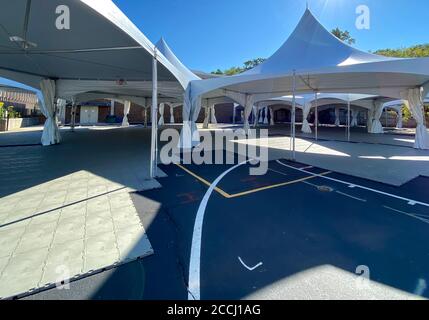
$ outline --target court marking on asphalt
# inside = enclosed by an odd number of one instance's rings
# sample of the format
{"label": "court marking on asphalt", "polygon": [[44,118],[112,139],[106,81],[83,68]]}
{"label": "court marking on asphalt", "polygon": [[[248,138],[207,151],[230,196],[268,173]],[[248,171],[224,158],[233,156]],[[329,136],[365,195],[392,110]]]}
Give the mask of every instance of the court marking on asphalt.
{"label": "court marking on asphalt", "polygon": [[[424,206],[429,207],[429,203],[426,203],[419,201],[403,197],[389,193],[379,190],[363,186],[348,182],[333,178],[325,176],[321,176],[319,177],[325,179],[342,184],[347,185],[351,188],[358,188],[375,193],[394,198],[400,200],[406,201],[408,204],[413,206],[417,204]],[[317,174],[315,174],[304,169],[298,168],[288,165],[284,163],[279,160],[275,161],[281,165],[285,167],[299,171],[313,176],[317,176]]]}
{"label": "court marking on asphalt", "polygon": [[[234,194],[230,194],[218,187],[214,187],[214,191],[218,192],[219,194],[228,199],[236,198],[248,195],[255,193],[286,186],[291,185],[324,176],[333,172],[328,171],[318,174],[312,175],[302,178],[294,180],[276,184],[266,186],[249,190]],[[175,164],[180,168],[207,186],[209,187],[213,184],[208,181],[190,170],[179,164]],[[277,171],[269,169],[271,171],[278,173]]]}
{"label": "court marking on asphalt", "polygon": [[[209,187],[204,196],[199,206],[195,220],[194,228],[192,238],[190,262],[189,267],[188,290],[188,300],[201,300],[200,286],[201,268],[201,256],[202,230],[204,217],[208,202],[214,190],[226,198],[230,198],[257,192],[282,186],[290,185],[294,183],[302,182],[306,184],[309,183],[304,178],[282,184],[260,188],[248,191],[235,195],[231,195],[217,187],[223,178],[230,173],[241,166],[251,161],[247,160],[230,168],[222,173],[213,183],[211,183],[181,165],[175,164],[180,168],[195,178]],[[303,169],[294,167],[277,160],[280,165],[308,174],[314,178],[322,178],[339,183],[347,185],[351,188],[358,188],[386,196],[391,197],[408,202],[409,206],[418,204],[429,207],[429,204],[402,197],[378,190],[366,187],[337,179],[327,177],[326,175],[333,172],[328,172],[321,174],[316,174]],[[405,215],[418,219],[418,217],[410,214]],[[425,219],[420,218],[421,221],[428,223]],[[394,209],[398,213],[404,213]],[[359,199],[361,202],[365,199]],[[386,208],[391,210],[393,208]]]}
{"label": "court marking on asphalt", "polygon": [[190,261],[189,267],[188,290],[188,300],[200,300],[200,270],[201,254],[202,232],[203,222],[207,204],[214,190],[222,179],[228,174],[237,168],[247,163],[252,160],[248,160],[230,168],[224,172],[211,184],[209,188],[206,192],[199,206],[195,220],[192,238]]}

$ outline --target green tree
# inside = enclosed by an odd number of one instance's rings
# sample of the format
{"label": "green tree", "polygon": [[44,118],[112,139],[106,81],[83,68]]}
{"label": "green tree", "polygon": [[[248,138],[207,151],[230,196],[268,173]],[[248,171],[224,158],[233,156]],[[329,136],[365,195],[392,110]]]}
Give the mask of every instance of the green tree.
{"label": "green tree", "polygon": [[410,120],[412,116],[410,110],[404,105],[403,104],[402,111],[403,115],[403,119],[404,121],[408,121]]}
{"label": "green tree", "polygon": [[381,49],[374,52],[376,54],[390,57],[407,58],[429,57],[429,44],[420,44],[422,45],[418,45],[409,47],[394,49]]}
{"label": "green tree", "polygon": [[223,70],[218,69],[215,71],[211,72],[212,74],[221,75],[232,75],[239,74],[246,71],[251,69],[264,62],[267,59],[261,58],[257,58],[244,62],[242,67],[232,67],[228,69],[221,71]]}
{"label": "green tree", "polygon": [[340,29],[337,27],[330,32],[340,40],[349,44],[350,45],[355,44],[356,40],[353,38],[351,36],[348,30],[344,31]]}
{"label": "green tree", "polygon": [[222,70],[218,69],[217,70],[210,73],[218,75],[223,75],[224,74]]}
{"label": "green tree", "polygon": [[244,68],[246,71],[251,69],[266,61],[266,59],[262,58],[256,58],[258,59],[254,59],[244,62]]}

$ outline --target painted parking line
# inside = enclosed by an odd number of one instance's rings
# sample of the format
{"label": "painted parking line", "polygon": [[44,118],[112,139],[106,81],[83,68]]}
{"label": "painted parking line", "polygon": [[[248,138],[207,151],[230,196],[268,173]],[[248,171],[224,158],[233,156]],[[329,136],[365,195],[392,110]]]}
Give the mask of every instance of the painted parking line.
{"label": "painted parking line", "polygon": [[363,202],[367,202],[367,200],[363,199],[350,195],[349,194],[338,191],[334,191],[337,193],[343,196],[359,201]]}
{"label": "painted parking line", "polygon": [[[214,190],[227,199],[231,199],[249,195],[255,193],[291,185],[310,180],[333,173],[331,171],[327,171],[319,174],[309,176],[294,180],[276,184],[266,186],[234,194],[230,194],[227,192],[216,186]],[[180,168],[207,186],[210,187],[212,184],[208,181],[190,170],[179,164],[175,164]],[[269,170],[285,176],[286,174],[280,172],[272,169]]]}
{"label": "painted parking line", "polygon": [[420,215],[410,213],[406,212],[393,208],[387,206],[383,206],[384,208],[397,213],[400,214],[405,215],[418,220],[427,224],[429,224],[429,219],[420,217]]}
{"label": "painted parking line", "polygon": [[[329,177],[328,178],[325,174],[324,176],[320,176],[320,178],[326,179],[335,182],[349,186],[351,188],[358,188],[375,193],[407,202],[410,205],[417,205],[417,204],[422,206],[429,207],[429,203],[422,202],[407,198],[396,195],[379,190],[352,183]],[[315,174],[304,169],[300,168],[296,168],[292,166],[288,165],[284,163],[279,160],[275,161],[285,167],[299,171],[310,175],[317,176],[317,174]]]}

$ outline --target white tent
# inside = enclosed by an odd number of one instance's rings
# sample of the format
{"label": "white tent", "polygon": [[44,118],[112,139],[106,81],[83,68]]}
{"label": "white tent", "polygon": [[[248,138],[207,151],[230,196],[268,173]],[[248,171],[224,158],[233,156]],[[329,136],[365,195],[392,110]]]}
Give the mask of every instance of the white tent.
{"label": "white tent", "polygon": [[[189,115],[197,113],[201,106],[201,99],[224,95],[228,96],[246,107],[245,120],[250,114],[254,102],[289,94],[297,92],[302,93],[325,92],[370,94],[394,98],[406,98],[410,103],[410,107],[414,117],[418,119],[418,133],[416,137],[416,148],[429,148],[429,141],[422,115],[421,99],[421,92],[413,89],[422,87],[424,92],[429,91],[429,58],[413,59],[398,59],[384,57],[360,51],[340,41],[321,25],[308,9],[285,44],[265,62],[251,70],[239,75],[212,79],[192,81],[187,88],[185,95],[186,107],[189,111],[187,115],[191,124],[190,128],[183,128],[193,134],[193,140],[186,143],[198,144],[198,135],[193,124],[194,119]],[[249,127],[248,120],[244,127]]]}
{"label": "white tent", "polygon": [[[59,132],[55,119],[56,113],[55,98],[74,99],[76,95],[93,93],[107,96],[111,94],[144,98],[153,97],[153,103],[156,110],[158,94],[162,97],[180,97],[189,80],[168,61],[130,20],[125,16],[111,0],[49,0],[41,5],[33,1],[17,0],[13,1],[3,1],[0,16],[2,27],[0,31],[0,51],[2,58],[0,62],[0,76],[11,79],[38,89],[42,90],[45,104],[43,108],[47,117],[42,143],[46,145],[59,143]],[[155,165],[156,143],[156,127],[152,135],[152,164]],[[70,26],[65,21],[70,15]],[[157,170],[152,166],[151,173]]]}
{"label": "white tent", "polygon": [[[163,37],[155,44],[160,53],[162,53],[166,58],[180,73],[185,80],[189,83],[189,82],[203,79],[198,75],[192,71],[184,65],[174,53]],[[214,97],[216,98],[206,99],[202,102],[205,109],[205,113],[204,128],[208,128],[208,123],[217,124],[217,121],[215,113],[215,105],[222,103],[230,103],[234,102],[229,98],[225,97]],[[201,75],[206,79],[215,77],[214,75],[210,75],[199,72],[197,72]],[[177,107],[182,104],[177,104],[171,103],[172,107]],[[180,97],[183,98],[183,95]],[[195,115],[198,117],[198,114]]]}

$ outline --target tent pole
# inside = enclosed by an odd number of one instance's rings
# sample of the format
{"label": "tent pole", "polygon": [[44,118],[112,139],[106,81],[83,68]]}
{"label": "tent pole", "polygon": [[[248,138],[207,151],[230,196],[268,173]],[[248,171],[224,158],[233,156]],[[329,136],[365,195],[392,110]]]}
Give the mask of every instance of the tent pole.
{"label": "tent pole", "polygon": [[347,121],[347,137],[349,143],[350,141],[350,99],[348,99],[348,104]]}
{"label": "tent pole", "polygon": [[315,138],[317,142],[318,140],[318,94],[316,90],[315,92]]}
{"label": "tent pole", "polygon": [[293,94],[292,113],[292,124],[291,128],[292,134],[292,160],[295,161],[296,159],[296,142],[295,138],[296,132],[295,124],[296,118],[296,73],[294,69],[293,76]]}
{"label": "tent pole", "polygon": [[157,175],[157,152],[158,152],[157,148],[158,128],[157,117],[158,109],[157,111],[158,99],[157,66],[157,56],[156,58],[157,52],[155,47],[155,50],[153,59],[152,72],[152,101],[151,120],[152,124],[151,135],[151,161],[150,174],[151,178],[155,178]]}

